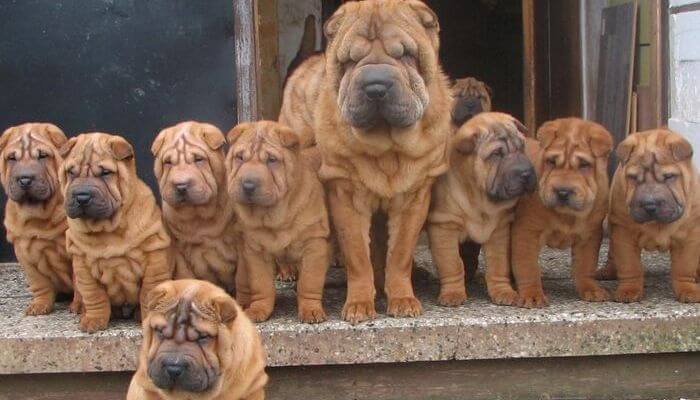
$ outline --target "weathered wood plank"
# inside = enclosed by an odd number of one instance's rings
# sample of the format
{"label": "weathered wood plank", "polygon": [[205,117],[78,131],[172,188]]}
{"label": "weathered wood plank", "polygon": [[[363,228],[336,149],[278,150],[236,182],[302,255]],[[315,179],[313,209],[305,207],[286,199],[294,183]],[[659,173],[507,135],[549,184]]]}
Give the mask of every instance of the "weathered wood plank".
{"label": "weathered wood plank", "polygon": [[254,7],[255,0],[233,0],[234,26],[234,47],[236,63],[235,67],[237,100],[236,109],[238,122],[254,121],[258,119],[257,81]]}

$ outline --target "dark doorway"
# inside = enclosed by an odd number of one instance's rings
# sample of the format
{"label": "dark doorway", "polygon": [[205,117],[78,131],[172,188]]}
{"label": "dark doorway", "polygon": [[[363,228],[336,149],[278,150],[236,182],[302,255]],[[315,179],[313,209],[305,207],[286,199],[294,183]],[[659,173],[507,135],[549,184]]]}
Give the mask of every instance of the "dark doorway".
{"label": "dark doorway", "polygon": [[465,1],[443,0],[426,0],[438,15],[441,26],[441,61],[446,73],[453,79],[472,76],[487,83],[494,90],[493,110],[509,113],[522,120],[524,116],[523,95],[523,29],[521,0],[481,0]]}

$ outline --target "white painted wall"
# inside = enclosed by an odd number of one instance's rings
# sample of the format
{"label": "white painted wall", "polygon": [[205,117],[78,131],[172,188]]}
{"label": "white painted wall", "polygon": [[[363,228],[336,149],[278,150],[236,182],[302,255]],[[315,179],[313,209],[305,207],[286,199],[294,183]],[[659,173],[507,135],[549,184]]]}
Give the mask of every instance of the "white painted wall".
{"label": "white painted wall", "polygon": [[[700,166],[700,11],[670,14],[669,30],[670,50],[670,64],[669,77],[670,83],[669,104],[669,128],[673,130],[684,134],[692,142],[695,152],[694,162]],[[700,0],[670,0],[670,7],[692,4],[700,4]]]}

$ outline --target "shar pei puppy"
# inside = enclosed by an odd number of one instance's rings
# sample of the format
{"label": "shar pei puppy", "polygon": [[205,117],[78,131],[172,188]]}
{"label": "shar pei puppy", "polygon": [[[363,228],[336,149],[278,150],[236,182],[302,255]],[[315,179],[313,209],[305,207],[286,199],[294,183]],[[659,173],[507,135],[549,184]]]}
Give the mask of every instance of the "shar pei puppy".
{"label": "shar pei puppy", "polygon": [[292,75],[287,85],[281,119],[302,135],[309,129],[298,126],[284,110],[295,110],[309,126],[322,156],[320,175],[325,184],[331,216],[347,272],[348,292],[342,315],[345,320],[355,323],[375,317],[375,287],[383,289],[387,297],[387,313],[393,316],[418,316],[423,310],[415,295],[411,281],[414,248],[428,212],[433,181],[447,169],[447,147],[452,128],[450,114],[452,98],[448,81],[439,64],[439,26],[437,16],[425,3],[417,0],[370,0],[361,2],[347,2],[325,23],[324,31],[329,43],[324,56],[312,57]]}
{"label": "shar pei puppy", "polygon": [[474,116],[482,112],[490,112],[492,108],[493,91],[487,84],[472,77],[465,77],[467,78],[457,79],[453,85],[452,89],[454,100],[452,111],[452,119],[454,124],[459,127],[465,122]]}
{"label": "shar pei puppy", "polygon": [[532,140],[528,145],[528,152],[537,172],[538,180],[538,191],[522,198],[516,208],[515,220],[512,227],[512,267],[519,294],[519,305],[527,307],[542,307],[548,303],[542,285],[538,256],[543,245],[561,249],[572,248],[572,270],[576,292],[585,301],[607,301],[610,294],[596,282],[595,275],[603,233],[603,221],[608,211],[609,180],[607,171],[608,159],[613,144],[611,134],[599,124],[575,118],[565,118],[547,122],[540,127],[537,133],[538,143]]}
{"label": "shar pei puppy", "polygon": [[448,173],[439,177],[433,188],[433,199],[427,225],[430,247],[441,284],[438,303],[447,306],[461,305],[467,298],[465,283],[465,262],[474,262],[460,258],[460,246],[467,241],[483,244],[488,265],[486,279],[489,296],[494,303],[506,305],[515,305],[518,297],[510,282],[510,227],[514,217],[515,207],[520,196],[533,191],[536,185],[536,173],[525,151],[525,127],[510,115],[499,113],[481,113],[471,119],[460,128],[452,139]]}
{"label": "shar pei puppy", "polygon": [[256,322],[268,319],[274,308],[275,297],[274,274],[276,265],[290,265],[298,267],[297,296],[299,319],[304,322],[315,323],[324,321],[326,316],[322,303],[323,290],[330,259],[329,242],[330,230],[323,187],[313,167],[313,161],[302,158],[298,136],[286,126],[270,121],[244,123],[233,128],[227,136],[230,146],[226,160],[228,175],[228,192],[235,201],[234,205],[243,239],[242,251],[243,265],[239,273],[249,285],[251,294],[241,293],[246,302],[250,298],[250,304],[245,304],[248,316]]}
{"label": "shar pei puppy", "polygon": [[237,257],[236,248],[238,244],[232,202],[226,190],[225,151],[225,138],[219,129],[210,124],[188,121],[165,129],[158,134],[151,148],[155,158],[154,169],[163,202],[162,208],[163,220],[172,240],[176,279],[191,278],[207,280],[234,294]]}
{"label": "shar pei puppy", "polygon": [[81,330],[89,332],[106,329],[113,309],[118,314],[130,315],[135,307],[141,305],[141,317],[145,316],[145,298],[151,289],[172,276],[172,268],[169,252],[170,240],[162,223],[160,210],[150,189],[137,176],[132,146],[122,137],[101,133],[87,133],[70,139],[60,150],[64,160],[60,178],[68,222],[66,241],[68,252],[72,257],[76,286],[83,299],[84,309],[80,322]]}
{"label": "shar pei puppy", "polygon": [[700,302],[700,287],[697,282],[700,275],[700,177],[692,162],[693,149],[688,141],[680,135],[664,128],[632,134],[617,146],[617,153],[620,163],[613,178],[611,194],[609,222],[611,229],[611,264],[615,267],[619,284],[614,296],[615,300],[623,302],[639,301],[643,294],[643,283],[644,275],[640,257],[642,249],[663,251],[671,250],[671,281],[674,294],[679,302]]}
{"label": "shar pei puppy", "polygon": [[148,303],[149,313],[142,323],[143,337],[137,370],[131,381],[126,400],[264,400],[264,387],[268,378],[265,372],[265,355],[258,332],[234,299],[220,288],[208,282],[186,279],[166,282],[158,286],[150,293]]}
{"label": "shar pei puppy", "polygon": [[[13,244],[16,256],[23,269],[33,298],[26,310],[26,315],[37,315],[50,313],[53,309],[57,293],[73,293],[72,266],[65,245],[65,233],[67,229],[66,216],[58,178],[61,159],[59,148],[68,140],[62,131],[54,125],[46,123],[26,123],[6,130],[0,138],[0,169],[2,185],[9,199],[6,205],[4,223],[6,228],[8,241]],[[79,299],[77,293],[70,308],[73,312],[79,311]]]}

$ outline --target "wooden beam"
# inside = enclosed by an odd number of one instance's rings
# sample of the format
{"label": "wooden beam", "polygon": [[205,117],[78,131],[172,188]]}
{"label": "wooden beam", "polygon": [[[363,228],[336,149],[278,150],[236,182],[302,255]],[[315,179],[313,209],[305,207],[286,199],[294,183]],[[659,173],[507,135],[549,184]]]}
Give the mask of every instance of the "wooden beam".
{"label": "wooden beam", "polygon": [[524,86],[523,90],[524,102],[524,122],[530,133],[533,137],[537,127],[536,114],[537,116],[537,103],[536,98],[537,88],[536,65],[536,45],[535,4],[535,0],[522,0],[522,7],[523,29],[523,43],[524,49],[523,56],[523,82]]}
{"label": "wooden beam", "polygon": [[278,23],[277,0],[266,0],[264,1],[255,1],[255,32],[257,76],[257,102],[260,119],[277,120],[280,108],[282,93],[279,62]]}
{"label": "wooden beam", "polygon": [[255,0],[233,0],[233,7],[235,66],[236,96],[237,100],[236,104],[237,122],[255,121],[259,118],[257,94],[257,69],[255,19]]}

